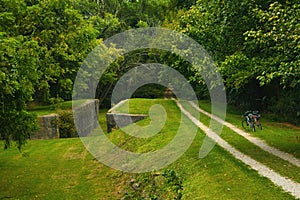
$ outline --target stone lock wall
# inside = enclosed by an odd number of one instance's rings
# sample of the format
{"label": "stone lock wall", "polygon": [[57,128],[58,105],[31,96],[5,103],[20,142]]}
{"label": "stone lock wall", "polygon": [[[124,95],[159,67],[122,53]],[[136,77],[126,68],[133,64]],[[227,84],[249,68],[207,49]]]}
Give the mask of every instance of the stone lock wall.
{"label": "stone lock wall", "polygon": [[80,136],[85,136],[87,135],[96,128],[98,127],[99,104],[99,100],[97,99],[93,99],[91,100],[87,100],[85,103],[80,105],[79,107],[75,108],[73,114],[74,120],[76,123],[77,132],[78,132]]}
{"label": "stone lock wall", "polygon": [[[111,132],[113,128],[120,128],[144,119],[148,116],[147,115],[141,114],[131,114],[113,113],[108,113],[106,114],[107,126],[107,132]],[[116,121],[118,121],[118,125],[117,126]]]}
{"label": "stone lock wall", "polygon": [[[113,128],[120,128],[144,119],[149,115],[141,114],[136,114],[118,113],[115,110],[115,109],[120,106],[128,100],[123,100],[116,105],[110,109],[106,115],[107,127],[107,131],[108,133],[112,131]],[[118,124],[115,122],[118,121]]]}
{"label": "stone lock wall", "polygon": [[[77,130],[80,134],[80,136],[84,136],[88,134],[98,126],[99,103],[99,100],[95,99],[90,99],[92,100],[88,100],[84,103],[75,108],[73,114],[74,120],[76,121],[76,125],[80,125],[76,126]],[[38,119],[39,126],[39,130],[31,135],[30,138],[33,139],[55,139],[60,137],[59,132],[59,126],[58,121],[59,115],[57,114],[51,114],[49,115],[39,116]]]}
{"label": "stone lock wall", "polygon": [[50,115],[38,116],[39,130],[31,135],[31,139],[52,139],[59,138],[58,119],[58,114],[48,114]]}

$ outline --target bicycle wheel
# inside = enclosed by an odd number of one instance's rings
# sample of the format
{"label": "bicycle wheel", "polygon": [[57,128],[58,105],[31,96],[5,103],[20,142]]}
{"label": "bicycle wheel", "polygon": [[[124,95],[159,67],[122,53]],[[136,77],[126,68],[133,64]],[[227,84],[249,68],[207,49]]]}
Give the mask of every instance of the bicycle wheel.
{"label": "bicycle wheel", "polygon": [[242,126],[246,131],[248,129],[249,125],[246,119],[242,121]]}
{"label": "bicycle wheel", "polygon": [[256,131],[254,122],[252,122],[254,121],[250,122],[250,127],[253,132],[255,132]]}
{"label": "bicycle wheel", "polygon": [[257,126],[261,131],[262,129],[262,125],[258,120],[257,125]]}

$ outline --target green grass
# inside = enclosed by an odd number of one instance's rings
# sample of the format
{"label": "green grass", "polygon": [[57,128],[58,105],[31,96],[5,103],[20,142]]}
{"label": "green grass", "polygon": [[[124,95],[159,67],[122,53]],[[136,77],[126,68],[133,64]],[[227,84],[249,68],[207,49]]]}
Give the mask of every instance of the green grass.
{"label": "green grass", "polygon": [[[185,199],[260,199],[278,199],[280,195],[284,195],[280,198],[286,199],[293,198],[286,196],[277,188],[264,178],[258,177],[257,173],[251,170],[246,166],[237,161],[230,155],[219,147],[216,146],[212,152],[204,159],[198,159],[198,153],[204,137],[203,131],[199,131],[195,140],[187,152],[177,161],[169,167],[172,168],[179,172],[185,179],[184,185],[185,183],[184,195]],[[149,143],[139,139],[135,139],[127,135],[122,131],[118,130],[112,133],[111,138],[118,138],[117,141],[121,141],[122,147],[129,150],[138,152],[151,151],[161,148],[161,143],[158,142],[162,138],[168,141],[172,138],[174,133],[163,130],[157,135],[157,142],[155,142],[156,138],[152,138]],[[174,102],[170,102],[169,107],[167,107],[168,113],[168,119],[172,120],[166,122],[167,127],[176,127],[179,125],[176,122],[180,121],[180,116],[176,113],[175,109],[170,109],[170,104],[174,106]],[[130,111],[137,112],[133,105],[131,108],[130,106]],[[147,123],[147,119],[137,124],[142,124]],[[148,103],[148,105],[142,105],[148,108],[152,105]],[[272,192],[268,191],[271,187],[275,190]],[[187,121],[188,126],[195,126]],[[130,103],[139,101],[133,99]],[[122,106],[118,108],[122,111]],[[293,171],[291,175],[296,174]]]}
{"label": "green grass", "polygon": [[61,139],[57,140],[40,140],[30,141],[25,147],[21,154],[17,149],[13,148],[0,153],[0,167],[1,171],[0,176],[0,199],[90,199],[115,199],[119,196],[111,186],[115,184],[115,176],[119,176],[119,173],[95,161],[91,155],[86,151],[79,139]]}
{"label": "green grass", "polygon": [[[156,104],[157,104],[161,105],[162,101],[162,99],[150,99],[152,100],[141,98],[137,98],[139,99],[132,99],[129,101],[125,101],[118,106],[114,108],[113,112],[120,113],[127,113],[127,108],[129,108],[129,113],[134,114],[148,114],[151,107],[152,106]],[[170,99],[169,101],[171,101]]]}
{"label": "green grass", "polygon": [[[72,139],[46,140],[29,141],[21,153],[15,148],[0,152],[0,198],[23,199],[121,199],[131,179],[137,175],[126,173],[122,173],[105,166],[94,159],[86,150],[78,138]],[[202,159],[198,158],[199,150],[205,136],[200,129],[189,148],[178,160],[167,167],[176,171],[183,180],[183,199],[295,199],[277,187],[270,181],[260,176],[254,171],[235,159],[220,147],[215,146],[208,156]],[[114,131],[108,135],[111,141],[124,149],[136,152],[154,151],[164,146],[174,138],[181,119],[185,122],[185,129],[187,133],[194,125],[186,117],[182,117],[174,102],[161,100],[130,100],[130,112],[147,113],[151,105],[159,103],[165,108],[168,117],[164,127],[157,135],[146,139],[138,139],[130,136],[121,130]],[[105,109],[100,113],[99,120],[101,127],[105,127]],[[142,126],[149,125],[150,119],[148,118],[137,123]],[[233,137],[235,145],[246,142],[239,138]],[[227,132],[223,136],[230,137],[231,133]],[[132,129],[129,125],[125,130]]]}
{"label": "green grass", "polygon": [[101,128],[104,133],[107,133],[107,127],[106,118],[106,114],[108,110],[109,109],[100,109],[98,118],[99,124]]}
{"label": "green grass", "polygon": [[74,103],[74,106],[80,105],[81,104],[87,100],[77,100],[75,101],[67,101],[60,103],[57,105],[49,105],[39,106],[41,105],[29,106],[29,108],[27,110],[31,113],[33,113],[39,116],[43,115],[47,115],[50,114],[55,113],[61,110],[71,110],[72,108],[72,103]]}
{"label": "green grass", "polygon": [[[275,147],[281,150],[291,154],[300,159],[300,127],[293,126],[288,123],[283,123],[275,122],[271,119],[265,116],[264,113],[261,113],[262,116],[261,121],[263,128],[262,132],[259,130],[255,132],[247,131],[252,135],[260,138],[266,141],[270,145]],[[229,106],[227,112],[226,121],[235,125],[241,129],[243,129],[241,124],[243,111],[238,110]],[[210,102],[206,101],[200,101],[199,104],[201,108],[209,112],[210,112],[211,108]],[[204,116],[205,115],[201,114],[200,120],[203,115]]]}
{"label": "green grass", "polygon": [[[147,114],[152,105],[159,104],[165,108],[168,112],[166,121],[164,126],[159,133],[152,137],[147,138],[143,139],[134,137],[124,133],[123,131],[119,130],[114,131],[113,133],[109,135],[111,139],[114,143],[125,143],[124,147],[131,151],[139,152],[139,153],[147,151],[153,151],[160,148],[165,145],[169,143],[173,138],[180,124],[180,118],[176,117],[178,116],[171,113],[176,113],[180,112],[179,108],[176,105],[172,100],[148,100],[142,99],[140,102],[139,99],[134,99],[129,102],[130,108],[129,106],[130,113],[138,114],[139,113],[143,114]],[[143,127],[149,125],[151,121],[149,117],[137,123],[139,125]],[[132,124],[124,128],[125,131],[132,131]],[[123,106],[127,105],[123,104],[119,111],[124,111]],[[156,149],[151,148],[156,145]],[[139,112],[139,107],[141,108],[141,112]],[[126,142],[130,140],[130,143]],[[139,105],[136,104],[139,103]]]}
{"label": "green grass", "polygon": [[[251,143],[250,142],[227,127],[224,126],[223,129],[221,136],[223,138],[240,151],[248,155],[258,161],[268,166],[278,172],[282,175],[296,181],[300,183],[300,168],[293,165],[288,162],[281,159],[273,155],[263,151],[258,147]],[[206,125],[207,126],[209,125],[210,119],[210,118],[205,115],[202,114],[200,117],[200,121]],[[186,110],[195,115],[195,109],[190,105],[186,102],[181,103],[183,104]],[[297,133],[295,129],[294,131],[295,135]],[[287,143],[283,143],[284,146]]]}

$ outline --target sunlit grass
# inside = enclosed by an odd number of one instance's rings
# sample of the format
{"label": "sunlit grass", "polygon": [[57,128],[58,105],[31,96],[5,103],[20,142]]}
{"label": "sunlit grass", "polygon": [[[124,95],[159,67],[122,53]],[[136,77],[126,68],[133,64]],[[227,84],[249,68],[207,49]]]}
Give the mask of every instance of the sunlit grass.
{"label": "sunlit grass", "polygon": [[[291,154],[300,159],[300,127],[293,126],[288,123],[276,122],[264,115],[264,113],[261,113],[261,122],[263,127],[263,131],[257,130],[256,132],[248,131],[248,133],[256,137],[258,137],[266,141],[270,145],[275,147],[281,150]],[[245,112],[242,110],[237,110],[236,108],[228,107],[227,112],[226,121],[235,125],[242,130],[242,114]],[[211,105],[209,101],[200,101],[199,104],[201,108],[209,112],[211,109]],[[200,116],[204,116],[203,114]]]}
{"label": "sunlit grass", "polygon": [[95,161],[91,155],[87,151],[82,144],[80,139],[74,139],[37,140],[28,143],[21,152],[14,148],[0,152],[0,199],[79,199],[117,199],[117,192],[115,195],[112,185],[116,184],[114,176],[118,176],[118,172],[111,169]]}
{"label": "sunlit grass", "polygon": [[[226,126],[224,126],[221,135],[222,139],[223,138],[240,151],[248,155],[258,161],[270,167],[284,176],[296,181],[300,183],[300,168],[291,164],[290,163],[279,158],[271,154],[264,151],[241,136],[237,134]],[[284,149],[288,152],[294,152],[295,147],[293,142],[289,142],[289,140],[285,138],[279,138],[282,140],[277,143],[277,147],[281,149],[287,148],[289,145],[290,149]],[[266,127],[270,130],[257,131],[256,137],[264,134],[269,134],[266,138],[268,140],[273,137],[270,134],[271,132],[281,131],[274,127]],[[181,102],[187,110],[194,115],[198,112],[189,104],[186,102]],[[207,126],[209,126],[210,120],[211,119],[207,116],[202,113],[199,120]],[[234,120],[231,116],[230,111],[228,111],[229,115],[227,115],[227,120],[232,122],[238,123],[239,119]],[[297,134],[297,129],[293,129],[293,134]],[[294,155],[299,157],[299,152]],[[200,108],[202,105],[200,101]],[[228,120],[229,118],[232,120]]]}
{"label": "sunlit grass", "polygon": [[156,104],[160,104],[158,105],[165,104],[161,102],[172,102],[172,100],[153,99],[147,99],[140,98],[136,99],[130,99],[130,101],[126,101],[126,100],[120,104],[120,105],[113,109],[114,112],[119,113],[128,113],[127,111],[129,108],[129,113],[134,114],[148,114],[151,107]]}
{"label": "sunlit grass", "polygon": [[56,105],[46,105],[42,106],[38,105],[38,106],[29,107],[27,110],[31,113],[33,113],[39,116],[44,115],[55,113],[61,110],[71,110],[72,108],[72,103],[76,106],[81,104],[85,102],[87,100],[76,100],[74,101],[68,101],[62,102]]}
{"label": "sunlit grass", "polygon": [[[124,195],[124,188],[129,184],[133,174],[120,172],[103,165],[93,158],[77,137],[72,139],[42,140],[29,141],[20,153],[15,147],[4,151],[0,151],[0,198],[23,199],[119,199]],[[206,135],[199,129],[191,145],[178,160],[167,167],[176,171],[183,180],[183,199],[290,199],[295,199],[276,186],[270,181],[260,176],[254,171],[235,159],[223,149],[217,146],[203,159],[198,158],[199,150]],[[142,113],[147,114],[152,105],[159,104],[163,106],[166,111],[168,117],[164,127],[160,132],[150,138],[140,139],[130,136],[120,129],[106,135],[114,144],[129,151],[138,152],[145,152],[158,150],[170,142],[176,134],[181,120],[186,126],[185,132],[190,131],[194,126],[192,122],[181,116],[179,109],[174,101],[135,99],[130,101],[130,112]],[[254,153],[256,151],[249,144],[226,129],[222,135],[232,142],[237,148],[245,148]],[[102,129],[106,126],[105,117],[107,110],[100,110],[99,123]],[[150,118],[137,122],[141,127],[150,124]],[[258,153],[255,158],[265,159],[263,154]],[[272,165],[277,171],[277,159]],[[208,119],[202,118],[206,124]],[[286,167],[287,171],[294,169]],[[128,130],[134,126],[127,126]]]}

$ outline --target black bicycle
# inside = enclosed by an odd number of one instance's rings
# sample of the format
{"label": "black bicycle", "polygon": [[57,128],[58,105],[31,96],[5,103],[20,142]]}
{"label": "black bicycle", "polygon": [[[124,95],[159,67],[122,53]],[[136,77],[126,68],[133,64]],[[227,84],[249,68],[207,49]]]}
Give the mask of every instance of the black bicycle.
{"label": "black bicycle", "polygon": [[249,128],[254,132],[256,131],[256,127],[260,130],[262,130],[262,125],[260,121],[261,116],[260,115],[258,111],[246,111],[243,115],[244,118],[242,122],[242,125],[244,129],[248,130]]}

